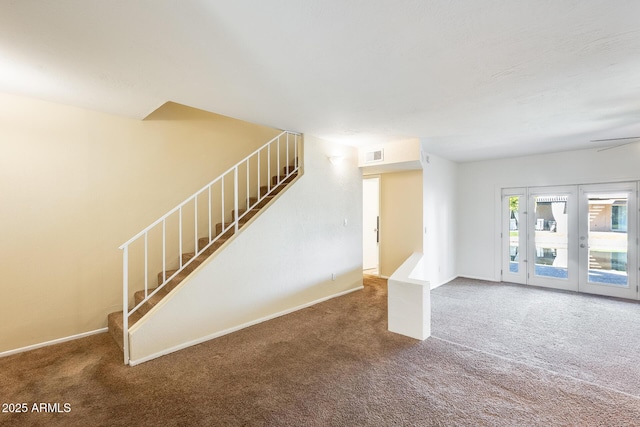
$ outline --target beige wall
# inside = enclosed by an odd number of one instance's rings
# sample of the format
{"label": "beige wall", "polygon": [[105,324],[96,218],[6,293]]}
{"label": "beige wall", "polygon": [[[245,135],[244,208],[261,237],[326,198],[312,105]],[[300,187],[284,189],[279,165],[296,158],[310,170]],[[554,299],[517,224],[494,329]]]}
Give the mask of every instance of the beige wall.
{"label": "beige wall", "polygon": [[0,270],[2,274],[0,306],[0,352],[106,327],[106,315],[121,308],[121,254],[118,247],[133,235],[246,155],[276,135],[279,131],[173,104],[167,104],[143,121],[138,121],[12,95],[0,94]]}
{"label": "beige wall", "polygon": [[423,248],[422,231],[423,211],[422,170],[380,174],[380,181],[381,190],[380,209],[380,275],[388,277],[414,252],[422,252]]}

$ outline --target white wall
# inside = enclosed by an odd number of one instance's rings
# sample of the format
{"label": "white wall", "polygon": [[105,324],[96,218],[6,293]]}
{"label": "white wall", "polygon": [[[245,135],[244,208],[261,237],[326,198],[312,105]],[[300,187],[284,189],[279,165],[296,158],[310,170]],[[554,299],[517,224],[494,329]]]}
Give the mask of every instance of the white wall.
{"label": "white wall", "polygon": [[621,181],[640,180],[640,144],[634,144],[606,151],[586,150],[460,164],[458,178],[458,242],[458,275],[489,280],[500,280],[500,212],[499,205],[501,188],[512,187],[582,184]]}
{"label": "white wall", "polygon": [[[304,151],[304,175],[295,183],[242,233],[215,257],[200,267],[196,274],[176,289],[174,296],[163,301],[153,309],[148,321],[135,325],[130,333],[131,341],[131,357],[134,362],[145,360],[188,344],[210,338],[319,300],[362,287],[362,175],[357,166],[357,153],[355,149],[334,144],[306,135]],[[347,159],[338,165],[330,164],[328,155],[347,154]],[[337,273],[336,281],[331,280],[331,273]]]}
{"label": "white wall", "polygon": [[424,217],[423,221],[426,232],[423,239],[423,248],[426,274],[432,288],[439,286],[451,280],[457,276],[457,257],[458,249],[456,245],[457,226],[456,222],[457,200],[456,196],[458,165],[448,160],[429,154],[423,142],[423,150],[426,157],[423,158],[423,213]]}

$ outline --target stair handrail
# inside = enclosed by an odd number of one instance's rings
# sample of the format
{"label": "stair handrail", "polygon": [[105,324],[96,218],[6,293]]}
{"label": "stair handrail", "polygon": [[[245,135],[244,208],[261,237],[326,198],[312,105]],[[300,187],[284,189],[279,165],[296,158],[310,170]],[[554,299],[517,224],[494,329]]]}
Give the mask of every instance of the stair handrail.
{"label": "stair handrail", "polygon": [[[298,157],[301,134],[296,132],[284,131],[279,134],[248,155],[190,196],[124,243],[118,248],[123,251],[123,347],[125,364],[129,363],[128,321],[130,316],[196,259],[201,254],[221,238],[225,233],[233,228],[235,234],[238,230],[240,221],[250,210],[272,194],[277,187],[293,175],[297,173],[300,167]],[[135,242],[144,236],[144,284],[145,298],[129,310],[129,247]],[[154,228],[162,223],[162,261],[163,281],[156,289],[149,293],[148,272],[148,235]],[[179,229],[178,233],[179,249],[179,268],[167,278],[166,259],[166,220],[177,212],[179,213]],[[182,242],[183,238],[182,229],[182,208],[186,206],[194,201],[194,256],[185,263],[182,259]],[[208,192],[208,232],[209,242],[200,249],[198,242],[198,209],[197,204],[198,198],[204,191]],[[222,231],[212,238],[212,230],[211,189],[218,181],[222,182],[221,191]],[[225,222],[224,207],[224,178],[233,172],[233,203],[234,215],[229,223]],[[238,180],[238,169],[246,162],[247,183],[246,208],[242,214],[239,213]],[[257,197],[254,203],[250,204],[250,160],[257,155]],[[266,193],[261,193],[260,170],[261,163],[260,154],[265,148],[267,152],[266,158],[267,172],[267,189]],[[272,184],[271,175],[271,145],[276,142],[277,181]],[[286,173],[283,177],[280,173],[281,163],[280,141],[284,136],[286,141]],[[289,157],[289,136],[293,136],[293,160]],[[294,163],[292,169],[290,163],[291,159]]]}

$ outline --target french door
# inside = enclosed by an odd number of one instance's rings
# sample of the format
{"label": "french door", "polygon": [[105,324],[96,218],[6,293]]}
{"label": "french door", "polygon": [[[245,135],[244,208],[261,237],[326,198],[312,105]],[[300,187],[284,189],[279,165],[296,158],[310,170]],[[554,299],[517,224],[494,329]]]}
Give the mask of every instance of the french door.
{"label": "french door", "polygon": [[504,189],[502,193],[502,236],[503,245],[502,280],[512,282],[633,299],[638,299],[638,211],[637,182],[572,186],[537,187]]}
{"label": "french door", "polygon": [[576,186],[565,186],[561,187],[538,187],[529,189],[528,206],[529,215],[528,232],[528,248],[530,261],[528,265],[528,283],[540,286],[574,291],[578,291],[578,254],[576,240],[578,227],[577,192]]}
{"label": "french door", "polygon": [[638,271],[637,182],[612,184],[586,185],[580,187],[580,208],[581,216],[579,237],[580,269],[580,290],[584,292],[633,299],[638,299],[637,278]]}
{"label": "french door", "polygon": [[527,283],[527,273],[526,269],[527,261],[527,227],[526,188],[513,188],[511,189],[503,189],[502,194],[502,260],[502,280],[507,282],[525,284]]}

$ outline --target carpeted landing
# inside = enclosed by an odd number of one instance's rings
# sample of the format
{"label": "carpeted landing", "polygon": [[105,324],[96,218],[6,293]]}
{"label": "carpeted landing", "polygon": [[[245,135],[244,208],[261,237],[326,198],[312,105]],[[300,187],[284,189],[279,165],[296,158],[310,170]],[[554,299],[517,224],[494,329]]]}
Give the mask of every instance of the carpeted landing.
{"label": "carpeted landing", "polygon": [[[0,359],[0,399],[2,403],[28,403],[28,413],[0,413],[0,426],[56,425],[273,426],[640,426],[640,405],[638,374],[640,367],[639,334],[625,328],[640,324],[640,306],[636,303],[507,285],[458,280],[433,291],[433,337],[421,342],[386,331],[386,280],[366,277],[365,289],[131,368],[121,364],[121,353],[107,333]],[[32,412],[33,403],[60,403],[61,413]]]}

